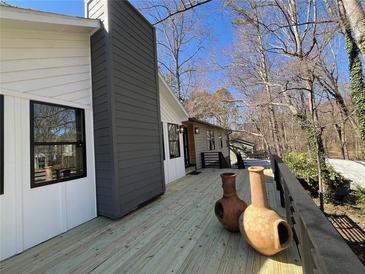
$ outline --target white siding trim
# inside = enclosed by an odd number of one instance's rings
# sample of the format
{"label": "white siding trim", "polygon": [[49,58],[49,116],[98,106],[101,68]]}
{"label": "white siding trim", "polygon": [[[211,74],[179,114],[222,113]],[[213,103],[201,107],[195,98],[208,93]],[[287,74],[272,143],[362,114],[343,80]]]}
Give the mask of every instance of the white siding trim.
{"label": "white siding trim", "polygon": [[32,22],[45,24],[60,25],[65,25],[70,26],[87,28],[91,29],[97,29],[101,26],[98,20],[95,20],[77,17],[68,16],[59,14],[37,11],[28,9],[18,8],[14,7],[0,6],[0,19],[4,19],[18,21]]}
{"label": "white siding trim", "polygon": [[168,123],[182,125],[182,122],[188,119],[187,115],[182,111],[179,105],[178,101],[174,100],[174,96],[169,89],[167,85],[163,81],[161,77],[159,77],[160,104],[161,114],[161,118],[163,129],[164,140],[165,156],[164,165],[165,179],[165,183],[167,184],[185,176],[185,167],[184,154],[183,139],[183,135],[179,133],[180,157],[172,159],[170,159],[169,151],[168,132]]}
{"label": "white siding trim", "polygon": [[[87,109],[91,109],[91,86],[90,35],[83,33],[72,33],[61,31],[55,31],[35,29],[30,30],[19,27],[20,28],[1,28],[0,33],[1,37],[0,46],[0,93],[10,96],[15,96],[19,98],[29,99]],[[19,47],[19,44],[27,46],[26,49]],[[62,46],[57,46],[59,42]]]}

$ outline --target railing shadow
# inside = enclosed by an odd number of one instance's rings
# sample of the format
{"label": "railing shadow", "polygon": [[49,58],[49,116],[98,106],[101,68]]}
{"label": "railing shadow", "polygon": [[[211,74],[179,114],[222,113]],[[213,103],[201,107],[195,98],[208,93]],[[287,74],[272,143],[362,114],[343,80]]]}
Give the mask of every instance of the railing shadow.
{"label": "railing shadow", "polygon": [[343,238],[353,251],[359,258],[365,265],[365,231],[360,227],[350,218],[344,214],[339,215],[335,214],[326,214],[326,215],[334,227],[337,231]]}

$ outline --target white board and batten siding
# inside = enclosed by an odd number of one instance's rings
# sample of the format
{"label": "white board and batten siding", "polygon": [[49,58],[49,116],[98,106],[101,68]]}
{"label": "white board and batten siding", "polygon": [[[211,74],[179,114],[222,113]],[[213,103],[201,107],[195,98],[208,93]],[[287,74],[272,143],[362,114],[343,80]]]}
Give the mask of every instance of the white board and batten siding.
{"label": "white board and batten siding", "polygon": [[[80,27],[56,26],[43,23],[30,23],[18,21],[12,22],[8,21],[1,25],[0,42],[0,94],[4,95],[4,156],[4,194],[0,196],[0,260],[7,258],[96,217],[96,203],[94,167],[93,118],[91,103],[90,33],[91,29],[84,29]],[[87,177],[79,179],[35,188],[31,188],[30,161],[30,100],[41,101],[82,108],[85,112],[86,151]]]}
{"label": "white board and batten siding", "polygon": [[172,159],[170,159],[169,149],[168,132],[168,123],[182,125],[182,122],[187,120],[188,116],[179,102],[168,86],[166,82],[159,76],[160,103],[160,104],[161,112],[161,119],[163,127],[164,145],[165,158],[164,163],[165,180],[166,184],[174,181],[184,176],[185,176],[185,164],[184,157],[183,136],[180,132],[179,136],[180,152],[180,157]]}

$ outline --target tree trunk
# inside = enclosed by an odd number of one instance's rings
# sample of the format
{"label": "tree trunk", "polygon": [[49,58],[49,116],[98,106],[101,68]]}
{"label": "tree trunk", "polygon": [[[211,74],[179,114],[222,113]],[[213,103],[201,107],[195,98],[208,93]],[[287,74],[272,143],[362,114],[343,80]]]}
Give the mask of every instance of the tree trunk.
{"label": "tree trunk", "polygon": [[[338,0],[339,14],[341,19],[341,23],[342,31],[345,37],[345,42],[349,63],[350,76],[351,84],[351,97],[354,108],[356,113],[357,121],[358,126],[357,126],[362,144],[361,143],[362,148],[361,148],[363,157],[365,158],[365,90],[364,77],[362,73],[362,65],[360,57],[360,50],[352,35],[352,31],[349,25],[351,21],[355,22],[354,18],[347,18],[353,8],[350,7],[353,3],[355,8],[358,3],[354,3],[355,0]],[[358,13],[358,17],[361,17],[361,13],[362,12]],[[345,1],[347,7],[348,7],[346,11],[345,5]],[[355,30],[359,33],[361,31]],[[360,5],[360,9],[363,11]],[[364,20],[362,23],[364,24]]]}
{"label": "tree trunk", "polygon": [[359,55],[359,50],[352,36],[351,31],[347,28],[345,35],[346,43],[346,47],[349,61],[351,84],[351,96],[358,122],[358,128],[362,142],[362,153],[365,158],[365,87],[364,80],[362,72],[362,66],[361,61]]}
{"label": "tree trunk", "polygon": [[334,128],[336,132],[340,143],[341,155],[342,159],[348,159],[348,151],[346,139],[344,130],[344,126],[345,126],[343,123],[340,125],[336,123],[335,125],[334,123]]}
{"label": "tree trunk", "polygon": [[365,14],[364,9],[363,9],[359,0],[342,0],[345,9],[346,15],[347,18],[350,24],[352,30],[354,34],[354,37],[359,48],[361,52],[365,59]]}
{"label": "tree trunk", "polygon": [[258,37],[257,41],[258,43],[260,59],[260,76],[262,80],[265,84],[264,83],[265,91],[267,96],[268,102],[269,122],[271,130],[272,139],[273,141],[276,154],[280,157],[282,157],[282,150],[280,146],[278,131],[278,125],[276,117],[274,108],[272,104],[272,96],[271,89],[269,85],[269,79],[267,63],[265,50],[263,44],[262,36],[260,30],[260,26],[256,25]]}

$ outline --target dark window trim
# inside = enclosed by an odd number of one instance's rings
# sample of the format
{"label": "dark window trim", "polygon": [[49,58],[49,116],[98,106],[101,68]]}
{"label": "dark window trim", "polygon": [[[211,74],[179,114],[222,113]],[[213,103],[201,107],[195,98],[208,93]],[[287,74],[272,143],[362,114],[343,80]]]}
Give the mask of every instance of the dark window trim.
{"label": "dark window trim", "polygon": [[[180,136],[178,131],[179,129],[179,125],[177,124],[168,123],[168,135],[169,149],[169,153],[170,159],[173,159],[181,157],[180,144]],[[174,155],[171,155],[170,144],[171,143],[177,143],[178,147],[178,156]],[[177,138],[176,140],[170,140],[170,132],[169,130],[170,126],[174,126],[176,130]]]}
{"label": "dark window trim", "polygon": [[2,95],[0,95],[0,109],[3,111],[0,111],[0,195],[4,194],[4,96]]}
{"label": "dark window trim", "polygon": [[[39,101],[35,101],[31,100],[30,103],[30,168],[31,184],[31,188],[42,187],[42,186],[51,185],[58,183],[75,180],[87,177],[87,167],[86,150],[85,117],[85,110],[79,108],[57,104]],[[69,144],[83,144],[84,149],[83,150],[83,161],[84,173],[81,175],[68,178],[64,178],[56,180],[49,181],[41,183],[34,183],[34,145],[67,145]],[[74,142],[34,142],[34,104],[40,104],[52,106],[81,111],[82,115],[82,120],[83,126],[81,140],[82,138],[83,142],[78,141]]]}
{"label": "dark window trim", "polygon": [[223,140],[223,136],[220,132],[220,135],[218,137],[220,143],[220,147],[221,149],[224,148]]}

